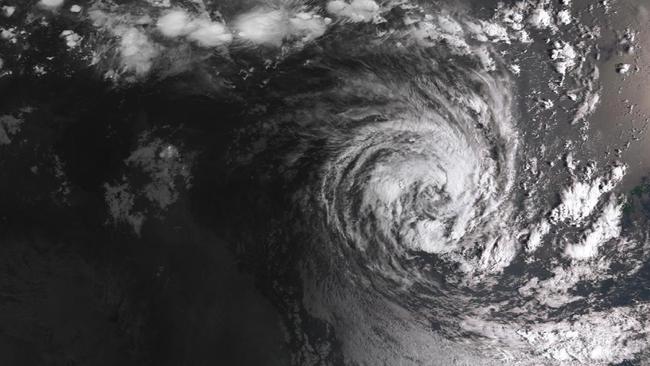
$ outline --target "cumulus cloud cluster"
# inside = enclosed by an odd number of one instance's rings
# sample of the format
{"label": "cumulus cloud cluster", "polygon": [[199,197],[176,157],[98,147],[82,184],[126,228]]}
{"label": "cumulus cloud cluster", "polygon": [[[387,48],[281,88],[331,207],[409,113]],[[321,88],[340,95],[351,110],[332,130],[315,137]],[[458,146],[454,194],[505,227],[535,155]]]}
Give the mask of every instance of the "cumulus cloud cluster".
{"label": "cumulus cloud cluster", "polygon": [[[220,21],[212,20],[206,12],[199,14],[180,8],[172,8],[162,11],[159,16],[139,16],[129,13],[117,12],[113,9],[96,6],[89,10],[88,14],[95,27],[101,29],[116,38],[120,66],[120,70],[109,70],[107,77],[117,76],[124,72],[137,76],[145,76],[150,72],[159,58],[172,57],[171,63],[177,64],[182,58],[170,55],[177,55],[174,50],[183,48],[180,44],[190,42],[199,47],[207,49],[220,48],[221,52],[226,52],[226,48],[236,39],[243,45],[280,47],[286,44],[293,48],[299,48],[325,34],[332,19],[316,14],[316,10],[281,8],[256,8],[234,17],[230,24]],[[180,41],[178,47],[162,41],[163,39]],[[95,55],[96,62],[100,62],[101,56]]]}
{"label": "cumulus cloud cluster", "polygon": [[[85,9],[78,5],[71,5],[70,12],[79,13],[84,10],[94,27],[111,40],[107,42],[92,43],[93,38],[67,31],[61,35],[70,49],[78,48],[82,39],[86,41],[87,49],[92,49],[92,55],[87,55],[92,61],[91,65],[100,65],[106,79],[132,81],[148,76],[155,70],[171,74],[188,70],[193,62],[201,58],[217,53],[225,55],[232,49],[231,45],[236,42],[237,48],[272,47],[282,51],[282,55],[288,55],[323,36],[329,29],[334,19],[350,22],[379,22],[382,9],[375,0],[328,0],[324,7],[304,5],[298,7],[293,1],[273,6],[261,4],[237,14],[230,15],[228,19],[213,18],[204,6],[185,8],[178,5],[173,6],[168,1],[148,0],[146,7],[155,6],[154,11],[143,12],[102,2],[91,3]],[[65,4],[65,0],[38,0],[42,6],[55,10]],[[188,52],[189,43],[206,51],[193,53]],[[323,10],[330,16],[322,15]]]}
{"label": "cumulus cloud cluster", "polygon": [[[234,21],[232,27],[238,37],[258,45],[264,45],[281,46],[285,40],[308,42],[322,36],[331,20],[309,12],[292,13],[284,9],[254,9],[237,17]],[[160,33],[169,38],[179,38],[183,37],[203,47],[213,47],[230,44],[234,38],[229,28],[223,23],[212,21],[206,18],[198,18],[194,17],[182,9],[175,9],[166,13],[158,19],[156,26]]]}
{"label": "cumulus cloud cluster", "polygon": [[176,38],[183,37],[194,42],[199,46],[209,48],[224,45],[228,45],[233,39],[232,35],[225,25],[219,22],[216,22],[206,18],[195,18],[182,9],[176,9],[168,12],[158,19],[156,25],[161,34],[170,38]]}

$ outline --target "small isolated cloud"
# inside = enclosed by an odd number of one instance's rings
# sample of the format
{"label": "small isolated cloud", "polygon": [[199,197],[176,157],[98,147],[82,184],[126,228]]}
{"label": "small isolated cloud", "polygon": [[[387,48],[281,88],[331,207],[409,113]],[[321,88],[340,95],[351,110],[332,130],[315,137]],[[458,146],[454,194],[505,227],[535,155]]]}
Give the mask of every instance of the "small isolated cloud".
{"label": "small isolated cloud", "polygon": [[14,6],[6,6],[6,5],[1,7],[1,11],[3,16],[8,18],[12,16],[15,12],[16,11],[16,7]]}
{"label": "small isolated cloud", "polygon": [[6,145],[11,143],[11,137],[16,134],[20,131],[20,127],[23,121],[11,115],[5,115],[0,117],[0,145]]}
{"label": "small isolated cloud", "polygon": [[82,40],[82,37],[73,31],[71,30],[64,30],[60,35],[60,37],[64,39],[68,48],[73,49],[79,46]]}
{"label": "small isolated cloud", "polygon": [[323,35],[327,29],[327,25],[332,21],[327,18],[323,18],[319,15],[303,12],[292,14],[279,10],[267,10],[259,9],[239,16],[234,23],[240,37],[256,44],[265,45],[281,46],[284,40],[299,40],[306,43]]}
{"label": "small isolated cloud", "polygon": [[231,34],[224,24],[203,18],[194,18],[182,9],[175,9],[167,13],[158,19],[156,25],[161,34],[167,37],[172,38],[184,37],[194,42],[200,46],[208,48],[229,44],[232,40]]}
{"label": "small isolated cloud", "polygon": [[375,17],[379,15],[380,6],[375,1],[371,0],[353,0],[349,3],[341,0],[332,0],[327,5],[327,11],[331,14],[348,19],[353,22],[368,22],[373,21]]}

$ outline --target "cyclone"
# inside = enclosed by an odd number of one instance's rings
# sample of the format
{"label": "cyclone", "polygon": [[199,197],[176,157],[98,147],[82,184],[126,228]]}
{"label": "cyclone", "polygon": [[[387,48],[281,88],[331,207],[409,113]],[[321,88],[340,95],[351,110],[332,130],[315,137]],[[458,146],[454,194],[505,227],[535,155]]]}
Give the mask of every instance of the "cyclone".
{"label": "cyclone", "polygon": [[[641,246],[627,245],[627,254],[615,250],[598,257],[599,246],[619,235],[620,205],[613,196],[601,203],[626,171],[624,166],[614,164],[607,176],[580,183],[562,192],[562,202],[547,213],[535,211],[548,201],[548,191],[531,165],[538,157],[526,137],[530,122],[522,120],[514,76],[475,19],[441,12],[427,17],[424,25],[400,29],[380,40],[348,26],[336,29],[302,65],[290,72],[307,78],[309,90],[280,91],[285,106],[264,115],[263,126],[275,125],[276,137],[264,141],[262,153],[283,157],[269,162],[266,157],[252,163],[280,180],[290,208],[272,234],[294,261],[298,273],[281,288],[291,288],[292,300],[283,300],[284,305],[305,311],[290,317],[296,342],[303,345],[295,364],[340,364],[333,355],[340,351],[346,365],[406,365],[499,364],[505,360],[513,364],[534,365],[544,362],[561,365],[617,363],[644,350],[647,344],[636,336],[645,327],[644,304],[609,308],[607,297],[599,294],[586,298],[572,294],[577,284],[603,281],[612,263],[634,272],[638,262],[629,260],[633,252],[642,258]],[[309,330],[310,318],[325,323],[318,331]],[[572,228],[587,224],[587,229],[577,236]],[[576,313],[569,321],[565,311]]]}
{"label": "cyclone", "polygon": [[[512,130],[507,83],[492,76],[454,66],[450,67],[439,66],[422,75],[413,85],[399,85],[397,93],[403,93],[404,106],[391,105],[378,111],[381,121],[363,122],[332,138],[330,156],[323,169],[321,186],[318,198],[333,240],[370,255],[377,260],[391,256],[398,257],[417,252],[436,254],[458,264],[461,271],[495,268],[508,259],[506,239],[501,237],[499,227],[508,217],[507,199],[511,188],[517,140]],[[414,95],[407,89],[420,89],[422,95]],[[477,242],[488,243],[480,248],[475,248]],[[447,73],[453,76],[446,78],[440,76]],[[503,248],[497,248],[500,241]]]}
{"label": "cyclone", "polygon": [[[308,227],[317,228],[313,250],[305,276],[317,283],[317,304],[330,302],[336,313],[345,313],[350,296],[368,296],[361,314],[374,314],[375,300],[383,307],[402,306],[411,312],[415,322],[427,320],[435,322],[439,333],[454,337],[460,332],[451,320],[453,313],[472,306],[469,294],[480,286],[486,286],[516,255],[519,246],[507,228],[513,217],[512,199],[518,139],[514,126],[512,99],[513,87],[505,73],[485,71],[476,56],[470,54],[452,58],[443,51],[432,49],[418,54],[418,77],[412,78],[394,73],[408,72],[409,64],[394,64],[388,82],[391,93],[391,102],[374,105],[371,100],[364,100],[362,110],[349,110],[339,117],[343,120],[335,132],[325,132],[327,153],[304,206],[307,211],[316,206],[316,211],[306,214]],[[383,74],[380,62],[369,76],[358,79],[367,94],[376,89],[374,76]],[[364,334],[355,334],[355,338],[371,338],[379,336],[356,322],[342,326]],[[405,322],[393,310],[381,309],[380,314],[396,316],[395,322]],[[389,320],[366,319],[368,324],[383,323]],[[373,352],[356,347],[354,351],[366,355]],[[315,263],[329,262],[324,269]]]}

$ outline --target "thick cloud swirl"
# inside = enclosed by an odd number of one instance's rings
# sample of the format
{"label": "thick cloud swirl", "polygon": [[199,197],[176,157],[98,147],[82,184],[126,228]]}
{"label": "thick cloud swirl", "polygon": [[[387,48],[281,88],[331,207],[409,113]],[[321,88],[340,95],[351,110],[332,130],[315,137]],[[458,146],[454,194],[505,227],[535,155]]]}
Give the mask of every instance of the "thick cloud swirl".
{"label": "thick cloud swirl", "polygon": [[[357,73],[331,92],[333,100],[355,101],[330,117],[335,125],[319,126],[320,121],[311,121],[312,138],[321,142],[318,172],[295,197],[300,202],[304,223],[310,230],[304,273],[307,305],[333,324],[343,336],[342,343],[362,363],[375,364],[387,356],[370,348],[393,337],[387,331],[396,326],[402,336],[389,342],[398,343],[422,333],[392,349],[399,353],[389,356],[397,360],[405,354],[436,353],[428,347],[441,347],[437,334],[458,335],[460,330],[453,322],[453,313],[471,305],[467,294],[489,284],[515,257],[519,247],[509,227],[513,219],[512,193],[518,137],[514,129],[512,95],[514,88],[506,73],[487,69],[479,57],[496,57],[483,46],[474,53],[453,54],[458,50],[441,44],[436,47],[413,46],[405,53],[388,50],[363,50],[364,70]],[[429,332],[432,322],[439,332]],[[360,345],[354,340],[368,340]]]}
{"label": "thick cloud swirl", "polygon": [[332,154],[325,165],[321,191],[318,199],[333,235],[333,241],[366,253],[374,253],[379,260],[391,256],[399,257],[411,252],[432,253],[458,263],[462,271],[487,270],[499,268],[508,263],[513,249],[501,233],[509,211],[506,201],[510,190],[517,141],[512,129],[507,84],[491,75],[456,65],[439,65],[423,71],[414,82],[392,87],[395,98],[389,105],[375,111],[380,120],[349,126],[328,141]]}

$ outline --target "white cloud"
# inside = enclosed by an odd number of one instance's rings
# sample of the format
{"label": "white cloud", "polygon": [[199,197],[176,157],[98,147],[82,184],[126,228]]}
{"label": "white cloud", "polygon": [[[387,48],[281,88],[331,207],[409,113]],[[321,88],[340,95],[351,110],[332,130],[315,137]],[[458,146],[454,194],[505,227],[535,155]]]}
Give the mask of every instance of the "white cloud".
{"label": "white cloud", "polygon": [[266,45],[281,46],[285,40],[293,40],[297,39],[303,42],[308,42],[317,38],[323,35],[327,29],[327,25],[332,21],[330,19],[306,12],[292,14],[279,10],[255,10],[238,17],[233,25],[237,29],[239,37],[257,44]]}
{"label": "white cloud", "polygon": [[229,44],[233,38],[230,32],[223,24],[206,20],[199,20],[194,22],[197,26],[196,30],[195,30],[188,35],[188,39],[192,40],[202,47],[214,47]]}
{"label": "white cloud", "polygon": [[185,11],[181,10],[172,10],[158,19],[157,24],[156,24],[159,31],[164,35],[168,37],[177,37],[187,35],[189,32],[189,27],[191,20],[189,16]]}
{"label": "white cloud", "polygon": [[158,7],[164,8],[168,8],[172,5],[171,4],[170,0],[147,0],[147,2],[153,6]]}
{"label": "white cloud", "polygon": [[550,232],[551,227],[547,220],[543,219],[540,223],[535,226],[531,231],[526,245],[526,251],[531,253],[538,249],[542,243],[543,238]]}
{"label": "white cloud", "polygon": [[59,7],[64,4],[64,0],[40,0],[38,4],[42,7],[50,9],[54,9]]}
{"label": "white cloud", "polygon": [[78,34],[71,30],[64,30],[60,35],[60,37],[64,39],[68,48],[71,49],[78,47],[81,43],[82,37]]}
{"label": "white cloud", "polygon": [[557,13],[557,23],[561,25],[567,25],[571,23],[572,21],[572,17],[570,11],[565,9],[566,10],[562,10]]}
{"label": "white cloud", "polygon": [[115,34],[121,36],[120,47],[121,60],[124,67],[128,70],[133,71],[136,75],[141,76],[147,74],[153,65],[153,60],[159,53],[158,47],[150,41],[148,36],[142,31],[135,27],[120,26],[115,29]]}
{"label": "white cloud", "polygon": [[327,18],[323,18],[318,15],[303,12],[297,14],[289,19],[292,35],[299,37],[304,42],[308,42],[322,36],[327,31],[327,25],[331,24],[331,19]]}
{"label": "white cloud", "polygon": [[172,38],[185,37],[203,47],[214,47],[229,44],[232,40],[232,35],[225,25],[219,22],[214,22],[208,19],[202,18],[197,19],[193,17],[185,11],[180,9],[175,9],[167,13],[157,20],[156,25],[159,31],[167,37]]}
{"label": "white cloud", "polygon": [[[232,35],[224,24],[212,21],[205,15],[199,17],[181,9],[171,9],[165,12],[156,20],[147,15],[143,15],[109,11],[95,6],[88,10],[88,16],[95,27],[103,30],[117,39],[117,46],[108,45],[99,47],[94,53],[92,65],[99,63],[102,59],[107,61],[102,63],[107,69],[104,74],[106,78],[117,80],[122,74],[128,74],[127,80],[134,81],[133,76],[140,77],[146,76],[156,65],[165,66],[165,70],[159,68],[158,72],[174,74],[187,68],[193,57],[191,53],[181,52],[178,45],[162,42],[159,37],[154,38],[153,34],[194,43],[201,47],[210,48],[229,44],[232,40]],[[113,60],[110,56],[113,50],[117,51],[117,59],[119,66],[115,67]]]}
{"label": "white cloud", "polygon": [[346,18],[353,22],[368,22],[373,20],[379,13],[380,7],[374,0],[353,0],[349,3],[341,0],[333,0],[328,3],[326,8],[329,13],[337,16]]}
{"label": "white cloud", "polygon": [[[119,61],[123,71],[129,72],[141,77],[146,75],[152,69],[155,59],[162,53],[162,47],[150,39],[144,28],[138,25],[138,21],[127,15],[116,13],[111,13],[98,9],[92,9],[88,13],[90,19],[92,20],[95,27],[101,28],[108,32],[119,40],[117,51],[119,51]],[[120,73],[110,69],[107,74],[116,75]]]}
{"label": "white cloud", "polygon": [[576,60],[578,55],[574,48],[571,44],[565,42],[559,41],[555,41],[553,47],[551,51],[551,58],[554,62],[554,67],[556,71],[560,74],[564,75],[576,66]]}
{"label": "white cloud", "polygon": [[235,23],[235,27],[239,32],[239,36],[252,42],[258,44],[266,44],[280,46],[285,36],[288,32],[286,21],[284,14],[278,10],[266,11],[260,10],[247,13],[238,17]]}
{"label": "white cloud", "polygon": [[16,9],[14,6],[2,6],[2,12],[3,16],[8,17],[10,17],[15,13]]}
{"label": "white cloud", "polygon": [[4,39],[13,44],[17,44],[17,39],[16,28],[14,27],[7,29],[0,27],[0,39]]}
{"label": "white cloud", "polygon": [[541,7],[533,10],[528,20],[529,24],[535,28],[540,29],[546,29],[552,26],[552,16],[550,12]]}
{"label": "white cloud", "polygon": [[648,323],[644,315],[648,313],[648,305],[643,304],[630,307],[619,307],[600,312],[591,312],[561,321],[527,325],[515,332],[545,358],[554,363],[599,365],[622,362],[626,358],[631,359],[637,353],[648,347]]}
{"label": "white cloud", "polygon": [[612,170],[605,178],[598,178],[591,182],[576,182],[570,187],[565,188],[561,193],[561,203],[551,213],[551,221],[554,222],[566,221],[574,225],[580,224],[586,218],[593,213],[603,195],[612,191],[617,184],[622,180],[626,170],[625,166],[616,166]]}
{"label": "white cloud", "polygon": [[565,254],[574,259],[581,260],[585,260],[590,259],[596,256],[601,245],[614,238],[619,237],[621,230],[620,224],[621,218],[621,207],[612,199],[604,208],[601,214],[591,228],[586,232],[582,241],[577,244],[569,244],[565,250]]}

